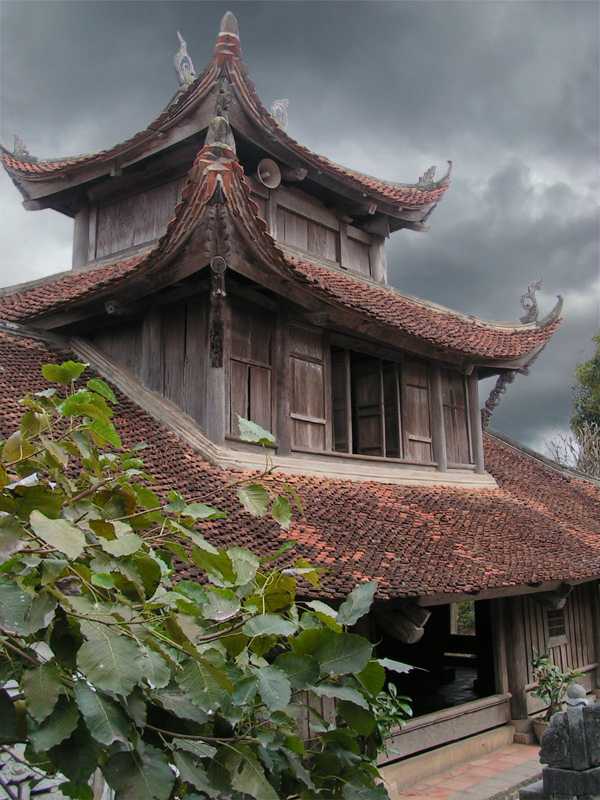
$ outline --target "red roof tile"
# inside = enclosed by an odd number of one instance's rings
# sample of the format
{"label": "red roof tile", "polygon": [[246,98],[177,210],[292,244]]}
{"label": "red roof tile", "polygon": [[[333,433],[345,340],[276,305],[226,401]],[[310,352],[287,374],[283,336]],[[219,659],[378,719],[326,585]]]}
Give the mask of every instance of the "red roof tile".
{"label": "red roof tile", "polygon": [[[273,552],[284,539],[295,539],[298,553],[329,569],[322,593],[333,597],[347,594],[358,577],[379,579],[381,597],[430,595],[436,593],[464,593],[547,581],[591,579],[600,575],[600,488],[594,483],[565,475],[494,437],[486,434],[486,466],[500,484],[497,490],[452,489],[447,487],[419,488],[288,475],[303,499],[306,514],[286,533],[268,521],[255,519],[240,510],[233,493],[226,488],[230,473],[207,464],[199,455],[129,400],[120,395],[117,422],[128,445],[142,440],[149,444],[143,455],[160,491],[175,487],[189,498],[203,498],[231,512],[228,519],[207,527],[206,534],[216,545],[243,545],[262,553]],[[42,342],[2,333],[0,337],[0,436],[12,433],[21,414],[16,400],[27,391],[41,389],[44,383],[39,372],[40,364],[65,357]]]}

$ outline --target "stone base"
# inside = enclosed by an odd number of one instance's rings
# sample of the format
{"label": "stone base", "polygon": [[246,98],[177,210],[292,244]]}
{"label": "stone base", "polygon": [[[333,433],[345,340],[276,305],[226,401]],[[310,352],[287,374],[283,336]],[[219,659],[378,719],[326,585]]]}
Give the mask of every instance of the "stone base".
{"label": "stone base", "polygon": [[594,796],[600,797],[600,766],[581,771],[562,769],[554,767],[545,767],[543,771],[543,784],[545,792],[548,796],[582,797]]}
{"label": "stone base", "polygon": [[600,800],[600,794],[578,794],[580,795],[567,794],[545,793],[543,782],[541,780],[521,790],[519,794],[519,800]]}

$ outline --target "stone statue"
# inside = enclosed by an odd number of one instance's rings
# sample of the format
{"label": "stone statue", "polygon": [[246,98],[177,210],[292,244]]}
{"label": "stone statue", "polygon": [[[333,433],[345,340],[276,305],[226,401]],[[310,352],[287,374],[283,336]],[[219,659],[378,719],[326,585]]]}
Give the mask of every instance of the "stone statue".
{"label": "stone statue", "polygon": [[288,122],[289,99],[277,99],[271,105],[270,112],[280,128],[285,131],[287,130]]}
{"label": "stone statue", "polygon": [[195,69],[192,60],[187,51],[187,44],[178,30],[177,34],[180,44],[180,46],[174,57],[174,64],[179,80],[180,86],[185,88],[193,82],[196,76]]}

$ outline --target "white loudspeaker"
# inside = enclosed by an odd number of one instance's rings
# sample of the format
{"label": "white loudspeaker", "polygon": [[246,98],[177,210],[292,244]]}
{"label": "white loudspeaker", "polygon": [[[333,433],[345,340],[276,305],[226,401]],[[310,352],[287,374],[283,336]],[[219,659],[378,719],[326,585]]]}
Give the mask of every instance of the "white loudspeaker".
{"label": "white loudspeaker", "polygon": [[257,168],[257,178],[263,185],[269,189],[275,189],[280,185],[282,177],[280,168],[274,160],[266,158],[260,161]]}

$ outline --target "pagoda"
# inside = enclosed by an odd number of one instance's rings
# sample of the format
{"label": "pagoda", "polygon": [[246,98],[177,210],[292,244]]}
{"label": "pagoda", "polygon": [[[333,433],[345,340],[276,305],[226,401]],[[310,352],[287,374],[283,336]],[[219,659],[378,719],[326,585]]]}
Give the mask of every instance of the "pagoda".
{"label": "pagoda", "polygon": [[[289,532],[303,555],[331,570],[321,593],[335,603],[358,580],[379,580],[378,606],[362,625],[382,651],[427,669],[401,686],[414,697],[418,718],[398,732],[396,746],[406,756],[476,736],[529,737],[530,716],[540,708],[533,696],[531,659],[540,648],[550,649],[563,665],[584,668],[588,690],[599,686],[600,489],[597,484],[483,428],[478,383],[494,375],[498,382],[482,418],[486,421],[507,384],[527,370],[560,325],[561,303],[540,320],[533,286],[524,299],[528,311],[520,322],[490,322],[406,295],[388,284],[385,241],[400,230],[424,231],[450,184],[450,166],[440,179],[431,167],[414,183],[387,182],[345,167],[302,146],[287,133],[287,101],[265,108],[242,62],[238,23],[230,11],[223,17],[211,61],[197,76],[182,36],[175,62],[181,86],[163,111],[143,130],[110,149],[87,155],[39,161],[20,146],[0,156],[27,209],[53,209],[74,219],[72,269],[0,292],[0,394],[3,399],[0,433],[9,435],[15,418],[15,391],[28,391],[40,384],[38,364],[67,351],[85,360],[121,392],[120,423],[128,440],[146,439],[149,468],[162,484],[198,497],[209,483],[226,484],[233,471],[261,467],[265,448],[245,442],[239,419],[248,419],[272,433],[270,463],[293,482],[306,503],[306,514]],[[242,541],[265,553],[277,548],[281,535],[271,523],[241,515],[211,525],[218,543]],[[467,634],[457,628],[457,608],[465,602],[473,604],[473,631]],[[472,675],[472,697],[444,689]]]}

